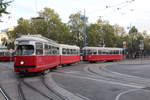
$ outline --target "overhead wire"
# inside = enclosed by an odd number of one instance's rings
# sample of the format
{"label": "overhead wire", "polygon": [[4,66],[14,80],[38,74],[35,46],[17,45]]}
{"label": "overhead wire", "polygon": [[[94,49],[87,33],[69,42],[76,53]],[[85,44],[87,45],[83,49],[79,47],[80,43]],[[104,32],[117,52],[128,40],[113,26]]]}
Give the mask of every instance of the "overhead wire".
{"label": "overhead wire", "polygon": [[[119,10],[127,6],[136,0],[128,0],[117,4],[111,5],[106,5],[104,8],[95,10],[90,12],[87,12],[87,14],[91,14],[97,12],[103,12],[103,11],[113,8],[117,8],[115,9]],[[121,6],[121,7],[120,8],[120,6]]]}

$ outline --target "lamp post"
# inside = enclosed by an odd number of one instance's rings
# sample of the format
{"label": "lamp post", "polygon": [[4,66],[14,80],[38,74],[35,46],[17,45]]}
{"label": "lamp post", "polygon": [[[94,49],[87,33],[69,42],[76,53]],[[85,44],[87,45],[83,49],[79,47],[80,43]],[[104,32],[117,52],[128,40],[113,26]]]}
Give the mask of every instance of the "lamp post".
{"label": "lamp post", "polygon": [[126,54],[127,42],[125,41],[123,41],[123,47],[124,51],[123,49],[124,59],[126,59]]}
{"label": "lamp post", "polygon": [[87,24],[86,26],[87,17],[85,15],[85,9],[84,11],[84,15],[81,15],[80,17],[83,21],[83,40],[84,38],[83,43],[83,47],[87,46],[88,45],[87,40]]}

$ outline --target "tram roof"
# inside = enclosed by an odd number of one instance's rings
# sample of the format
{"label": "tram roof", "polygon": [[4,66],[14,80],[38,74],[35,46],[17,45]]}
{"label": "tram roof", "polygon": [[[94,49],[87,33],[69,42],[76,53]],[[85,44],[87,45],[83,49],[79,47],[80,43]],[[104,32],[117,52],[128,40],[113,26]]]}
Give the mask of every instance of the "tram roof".
{"label": "tram roof", "polygon": [[60,44],[59,43],[60,47],[64,48],[62,47],[66,48],[75,49],[80,49],[78,46],[74,45],[68,45],[64,44]]}
{"label": "tram roof", "polygon": [[111,47],[113,48],[109,47],[85,47],[82,49],[91,49],[95,50],[93,49],[98,50],[123,50],[123,48],[115,48]]}
{"label": "tram roof", "polygon": [[47,42],[54,43],[58,43],[56,41],[49,39],[40,35],[22,35],[22,36],[16,39],[16,41],[21,41],[25,40],[34,41]]}

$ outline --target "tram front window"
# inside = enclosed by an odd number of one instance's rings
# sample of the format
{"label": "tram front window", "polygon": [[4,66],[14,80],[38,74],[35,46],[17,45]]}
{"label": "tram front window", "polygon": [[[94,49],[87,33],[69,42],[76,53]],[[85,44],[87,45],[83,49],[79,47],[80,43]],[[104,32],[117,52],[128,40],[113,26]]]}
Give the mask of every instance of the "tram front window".
{"label": "tram front window", "polygon": [[16,53],[15,53],[17,56],[22,55],[23,56],[32,55],[34,52],[34,46],[32,45],[19,45],[17,48]]}

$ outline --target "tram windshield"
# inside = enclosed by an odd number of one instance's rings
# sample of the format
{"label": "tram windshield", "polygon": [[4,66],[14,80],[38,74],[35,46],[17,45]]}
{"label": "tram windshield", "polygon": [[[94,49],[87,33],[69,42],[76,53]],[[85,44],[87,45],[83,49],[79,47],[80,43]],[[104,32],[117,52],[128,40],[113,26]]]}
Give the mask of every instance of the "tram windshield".
{"label": "tram windshield", "polygon": [[20,56],[20,55],[24,56],[31,55],[34,53],[34,46],[32,45],[19,45],[16,50],[15,55]]}

